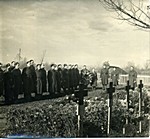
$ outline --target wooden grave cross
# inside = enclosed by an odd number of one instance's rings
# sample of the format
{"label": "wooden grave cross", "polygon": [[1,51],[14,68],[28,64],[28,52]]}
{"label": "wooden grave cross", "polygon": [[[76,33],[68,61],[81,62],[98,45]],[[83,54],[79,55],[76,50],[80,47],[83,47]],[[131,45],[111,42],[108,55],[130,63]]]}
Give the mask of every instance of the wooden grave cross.
{"label": "wooden grave cross", "polygon": [[140,83],[138,87],[140,89],[139,92],[139,119],[140,117],[139,124],[139,133],[143,132],[142,131],[142,127],[141,116],[142,116],[141,113],[142,109],[141,111],[142,105],[142,92],[143,84],[141,79],[140,82]]}
{"label": "wooden grave cross", "polygon": [[86,87],[82,84],[79,85],[79,90],[75,90],[75,96],[78,100],[77,109],[78,123],[78,132],[77,136],[79,137],[83,137],[83,122],[84,108],[84,97],[88,95],[88,90],[89,89],[85,88]]}
{"label": "wooden grave cross", "polygon": [[110,82],[108,89],[107,87],[107,92],[109,96],[108,99],[108,118],[107,131],[107,135],[110,135],[111,123],[111,116],[113,101],[113,94],[115,91],[115,87],[113,87],[113,82]]}

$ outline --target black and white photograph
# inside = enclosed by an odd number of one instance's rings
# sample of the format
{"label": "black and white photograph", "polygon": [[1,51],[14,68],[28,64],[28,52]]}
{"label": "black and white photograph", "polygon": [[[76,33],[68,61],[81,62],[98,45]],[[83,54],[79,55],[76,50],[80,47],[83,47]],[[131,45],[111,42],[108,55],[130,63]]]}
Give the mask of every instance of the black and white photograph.
{"label": "black and white photograph", "polygon": [[141,137],[148,138],[150,134],[150,43],[150,0],[0,0],[0,138],[118,138]]}

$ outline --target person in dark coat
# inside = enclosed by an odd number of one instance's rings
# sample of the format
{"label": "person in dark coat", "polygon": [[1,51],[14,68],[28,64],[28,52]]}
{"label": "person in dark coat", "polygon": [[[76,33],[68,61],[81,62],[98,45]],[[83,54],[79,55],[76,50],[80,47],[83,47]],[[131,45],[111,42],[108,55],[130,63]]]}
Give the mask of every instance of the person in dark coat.
{"label": "person in dark coat", "polygon": [[114,86],[117,86],[118,84],[119,76],[119,72],[115,69],[117,68],[113,68],[113,71],[111,73],[111,78]]}
{"label": "person in dark coat", "polygon": [[55,95],[55,86],[56,82],[55,69],[55,64],[51,64],[51,68],[48,72],[47,78],[48,82],[48,90],[52,97]]}
{"label": "person in dark coat", "polygon": [[16,103],[18,99],[18,95],[22,93],[22,81],[21,70],[19,68],[19,63],[17,63],[19,62],[15,63],[15,67],[12,72],[14,80],[14,86],[13,90],[14,94],[14,100]]}
{"label": "person in dark coat", "polygon": [[6,67],[6,69],[4,73],[4,90],[5,90],[4,94],[5,98],[5,102],[6,104],[10,104],[13,103],[14,99],[13,100],[14,96],[13,90],[14,86],[14,79],[12,73],[10,69],[10,64],[7,64]]}
{"label": "person in dark coat", "polygon": [[37,94],[36,92],[36,97],[38,97],[38,98],[42,96],[42,77],[41,64],[37,64],[37,68],[35,72],[36,72],[36,74],[37,80],[36,78],[37,86],[37,92],[36,90]]}
{"label": "person in dark coat", "polygon": [[32,84],[33,89],[32,87],[32,93],[33,91],[36,95],[37,91],[36,93],[37,90],[36,85],[37,84],[36,79],[37,79],[34,65],[34,60],[30,60],[30,62],[31,66],[30,66],[32,77],[32,82],[33,86]]}
{"label": "person in dark coat", "polygon": [[133,66],[131,66],[130,69],[128,76],[129,80],[129,84],[133,90],[134,90],[137,85],[137,72],[135,71]]}
{"label": "person in dark coat", "polygon": [[96,89],[97,85],[97,82],[98,78],[97,77],[97,73],[93,67],[91,74],[92,78],[91,81],[91,85],[93,89]]}
{"label": "person in dark coat", "polygon": [[60,63],[58,66],[58,74],[57,85],[57,89],[58,93],[61,93],[62,83],[62,65]]}
{"label": "person in dark coat", "polygon": [[69,87],[69,76],[67,63],[66,65],[65,63],[63,68],[62,75],[62,81],[64,93],[66,94]]}
{"label": "person in dark coat", "polygon": [[76,63],[74,70],[74,86],[76,90],[77,88],[77,87],[79,84],[80,76],[78,66]]}
{"label": "person in dark coat", "polygon": [[58,85],[59,79],[58,66],[56,64],[54,70],[55,82],[54,86],[55,90],[55,94],[58,94]]}
{"label": "person in dark coat", "polygon": [[72,72],[71,76],[72,82],[72,87],[74,93],[75,87],[75,71],[76,73],[75,69],[75,65],[71,65]]}
{"label": "person in dark coat", "polygon": [[30,101],[31,99],[31,95],[33,87],[32,84],[33,86],[32,81],[32,72],[30,66],[30,61],[27,62],[27,67],[24,68],[22,72],[23,87],[24,97],[26,101]]}
{"label": "person in dark coat", "polygon": [[69,80],[68,84],[69,88],[68,87],[69,91],[68,93],[70,93],[70,95],[73,90],[73,70],[71,64],[68,66],[68,76]]}
{"label": "person in dark coat", "polygon": [[46,72],[44,64],[41,65],[42,81],[42,92],[47,92],[47,85]]}
{"label": "person in dark coat", "polygon": [[4,94],[4,71],[2,69],[2,63],[0,63],[0,96],[3,96]]}
{"label": "person in dark coat", "polygon": [[108,67],[107,69],[105,65],[103,65],[103,67],[101,71],[100,76],[103,88],[105,90],[107,85],[108,85],[109,72]]}

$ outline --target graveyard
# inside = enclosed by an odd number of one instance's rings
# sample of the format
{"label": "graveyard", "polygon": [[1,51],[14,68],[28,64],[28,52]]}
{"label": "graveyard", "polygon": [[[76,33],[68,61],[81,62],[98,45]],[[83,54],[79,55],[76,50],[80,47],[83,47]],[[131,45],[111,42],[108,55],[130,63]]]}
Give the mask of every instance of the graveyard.
{"label": "graveyard", "polygon": [[[150,105],[149,101],[150,97],[148,94],[149,88],[147,85],[146,87],[141,85],[141,90],[140,85],[133,91],[129,89],[127,85],[125,87],[121,85],[114,89],[112,88],[105,91],[98,87],[96,90],[89,90],[87,95],[83,97],[83,101],[84,107],[80,113],[78,103],[74,100],[72,96],[66,96],[53,99],[49,99],[19,104],[15,104],[7,106],[1,106],[4,122],[4,126],[1,126],[0,135],[2,137],[25,135],[36,137],[42,136],[43,137],[106,137],[149,137],[149,109]],[[78,117],[82,112],[82,126],[79,127],[80,122],[78,121]],[[140,92],[142,90],[142,100],[139,100]],[[113,91],[112,96],[107,92]],[[139,106],[139,102],[141,103]],[[82,130],[82,134],[81,131],[78,130]]]}

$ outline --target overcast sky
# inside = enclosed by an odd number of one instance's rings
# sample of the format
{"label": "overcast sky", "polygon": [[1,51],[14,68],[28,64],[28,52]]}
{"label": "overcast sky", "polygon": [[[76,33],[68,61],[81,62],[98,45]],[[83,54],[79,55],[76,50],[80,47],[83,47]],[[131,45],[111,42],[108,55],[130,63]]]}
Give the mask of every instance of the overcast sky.
{"label": "overcast sky", "polygon": [[23,0],[4,1],[0,0],[0,50],[1,54],[0,61],[7,62],[11,61],[15,58],[19,48],[21,48],[22,52],[22,57],[27,57],[27,59],[34,59],[36,63],[40,62],[43,51],[46,50],[46,55],[44,61],[50,62],[63,63],[73,63],[92,65],[100,65],[105,61],[109,61],[111,65],[121,66],[122,67],[126,65],[128,61],[131,61],[138,65],[144,66],[143,65],[149,57],[149,33],[145,31],[141,31],[134,27],[129,25],[125,22],[123,23],[113,18],[115,17],[114,13],[108,12],[100,5],[99,0],[40,0],[27,0],[29,1]]}

